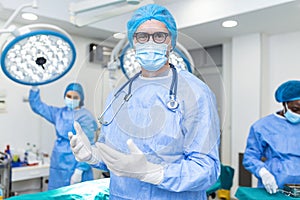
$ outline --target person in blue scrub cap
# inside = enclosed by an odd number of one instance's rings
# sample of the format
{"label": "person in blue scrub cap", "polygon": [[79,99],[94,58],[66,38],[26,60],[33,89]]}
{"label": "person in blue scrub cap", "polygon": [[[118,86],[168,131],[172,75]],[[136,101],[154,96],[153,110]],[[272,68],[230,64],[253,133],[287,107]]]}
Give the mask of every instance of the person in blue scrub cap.
{"label": "person in blue scrub cap", "polygon": [[276,112],[260,119],[251,126],[243,161],[244,167],[258,178],[258,187],[264,187],[268,193],[272,194],[277,192],[278,188],[283,189],[285,184],[300,184],[300,150],[299,146],[300,142],[300,81],[296,80],[290,80],[280,85],[275,93],[275,98],[277,102],[282,103],[283,108]]}
{"label": "person in blue scrub cap", "polygon": [[[108,123],[102,125],[99,140],[91,146],[79,124],[75,123],[76,135],[69,133],[72,150],[77,159],[90,164],[101,169],[110,171],[110,200],[121,199],[127,200],[152,199],[166,200],[207,199],[206,190],[216,182],[220,174],[219,146],[220,138],[220,128],[215,96],[207,85],[191,73],[185,70],[178,70],[168,59],[170,51],[175,48],[177,37],[177,30],[174,18],[166,8],[155,4],[150,4],[139,8],[134,12],[132,18],[127,22],[128,38],[129,42],[134,49],[136,58],[141,66],[141,71],[131,83],[124,88],[122,92],[108,108],[103,117]],[[178,106],[171,106],[167,103],[170,99],[170,84],[177,82],[177,91],[174,100],[178,101]],[[131,87],[131,98],[121,106],[129,87]],[[107,100],[107,106],[114,98],[115,90]],[[177,74],[177,81],[173,82]]]}
{"label": "person in blue scrub cap", "polygon": [[64,95],[65,107],[57,107],[48,105],[41,101],[40,95],[40,91],[37,87],[33,87],[30,91],[29,98],[31,109],[37,114],[44,118],[55,126],[56,134],[57,137],[52,151],[50,163],[50,170],[48,188],[50,190],[89,180],[93,180],[93,175],[92,168],[87,163],[79,162],[76,160],[71,150],[67,132],[74,130],[73,125],[74,121],[76,121],[80,124],[86,135],[90,143],[94,143],[96,131],[97,131],[98,127],[97,123],[93,116],[88,110],[84,108],[84,94],[82,86],[78,83],[70,83],[65,90]]}

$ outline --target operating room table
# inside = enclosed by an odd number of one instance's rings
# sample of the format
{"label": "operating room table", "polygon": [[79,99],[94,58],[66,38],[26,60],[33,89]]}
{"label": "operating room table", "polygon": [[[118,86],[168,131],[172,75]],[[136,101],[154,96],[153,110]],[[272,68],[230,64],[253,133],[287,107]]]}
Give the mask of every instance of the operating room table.
{"label": "operating room table", "polygon": [[235,197],[239,200],[300,200],[300,198],[295,198],[284,194],[280,192],[278,192],[275,194],[268,194],[264,188],[259,188],[243,187],[239,187],[236,192],[235,195]]}
{"label": "operating room table", "polygon": [[[25,194],[18,196],[7,198],[7,200],[39,200],[43,199],[52,200],[109,200],[109,184],[110,178],[102,178],[104,179],[99,179],[80,183],[72,185],[59,188],[58,189],[41,192],[30,194]],[[208,195],[222,188],[222,182],[220,178],[213,186],[206,191]],[[226,188],[229,189],[231,188]]]}
{"label": "operating room table", "polygon": [[108,200],[109,198],[109,178],[103,178],[105,179],[101,179],[90,181],[88,181],[60,188],[53,190],[31,194],[25,194],[8,198],[6,199],[10,200],[40,200],[44,199],[51,200]]}

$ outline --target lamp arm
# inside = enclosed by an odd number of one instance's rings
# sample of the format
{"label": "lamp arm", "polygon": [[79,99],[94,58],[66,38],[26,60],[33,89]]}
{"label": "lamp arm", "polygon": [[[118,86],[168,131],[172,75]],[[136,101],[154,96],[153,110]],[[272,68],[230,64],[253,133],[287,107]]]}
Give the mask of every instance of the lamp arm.
{"label": "lamp arm", "polygon": [[182,51],[187,58],[191,65],[194,66],[194,62],[192,57],[185,47],[179,43],[176,44],[176,45],[178,48],[179,49]]}
{"label": "lamp arm", "polygon": [[121,50],[123,48],[127,41],[127,38],[123,38],[123,39],[119,41],[115,47],[113,49],[110,58],[110,62],[109,60],[107,67],[108,65],[109,75],[109,84],[111,89],[115,88],[116,78],[116,70],[117,70],[119,65],[120,65],[119,59],[118,57]]}
{"label": "lamp arm", "polygon": [[8,28],[4,29],[0,29],[0,34],[5,33],[13,33],[16,29],[17,27],[14,25],[9,26]]}
{"label": "lamp arm", "polygon": [[37,0],[33,0],[33,2],[29,4],[25,4],[21,5],[17,8],[6,22],[3,27],[3,29],[7,29],[10,24],[16,17],[20,11],[27,7],[37,8]]}
{"label": "lamp arm", "polygon": [[116,70],[117,67],[116,64],[119,54],[119,53],[124,46],[127,41],[127,38],[126,37],[124,38],[118,42],[116,46],[113,49],[111,54],[109,63],[108,64],[108,68],[111,72],[111,70]]}

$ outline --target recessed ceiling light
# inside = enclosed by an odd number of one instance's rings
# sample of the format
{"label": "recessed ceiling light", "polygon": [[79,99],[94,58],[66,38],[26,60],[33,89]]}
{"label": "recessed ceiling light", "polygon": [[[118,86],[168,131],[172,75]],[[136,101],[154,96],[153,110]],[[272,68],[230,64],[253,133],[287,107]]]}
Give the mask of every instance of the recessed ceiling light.
{"label": "recessed ceiling light", "polygon": [[125,33],[118,32],[118,33],[113,34],[113,37],[117,39],[124,39],[126,37]]}
{"label": "recessed ceiling light", "polygon": [[30,20],[30,21],[34,21],[38,19],[38,16],[36,14],[30,13],[22,13],[22,15],[21,15],[23,19]]}
{"label": "recessed ceiling light", "polygon": [[228,21],[224,21],[222,24],[223,27],[229,28],[237,26],[238,22],[237,24],[237,21],[233,20],[226,20]]}

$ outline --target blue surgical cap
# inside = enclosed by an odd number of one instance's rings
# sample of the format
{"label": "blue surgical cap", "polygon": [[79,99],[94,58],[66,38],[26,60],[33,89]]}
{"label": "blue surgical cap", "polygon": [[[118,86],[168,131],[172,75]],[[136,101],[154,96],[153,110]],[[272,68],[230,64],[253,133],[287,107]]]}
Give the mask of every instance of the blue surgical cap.
{"label": "blue surgical cap", "polygon": [[275,93],[275,97],[277,102],[287,102],[291,101],[300,100],[300,81],[296,80],[292,80],[284,83],[279,86]]}
{"label": "blue surgical cap", "polygon": [[67,92],[70,91],[76,91],[80,96],[80,101],[79,105],[82,106],[84,105],[84,94],[82,86],[78,83],[70,83],[67,87],[64,93],[64,97],[65,97]]}
{"label": "blue surgical cap", "polygon": [[134,12],[132,18],[128,21],[127,25],[127,29],[128,39],[131,46],[132,48],[133,46],[133,37],[135,32],[140,25],[148,20],[154,19],[159,21],[165,24],[171,35],[172,44],[172,48],[174,49],[176,45],[177,35],[177,29],[175,21],[173,17],[169,11],[166,8],[159,5],[153,4],[149,4],[144,6],[143,6]]}

